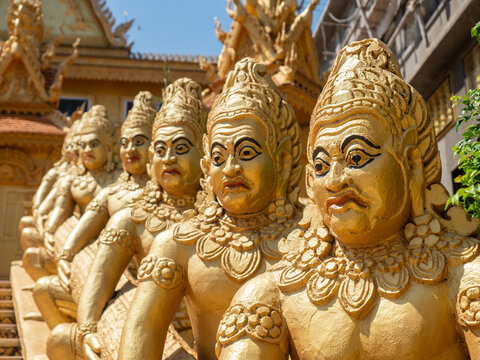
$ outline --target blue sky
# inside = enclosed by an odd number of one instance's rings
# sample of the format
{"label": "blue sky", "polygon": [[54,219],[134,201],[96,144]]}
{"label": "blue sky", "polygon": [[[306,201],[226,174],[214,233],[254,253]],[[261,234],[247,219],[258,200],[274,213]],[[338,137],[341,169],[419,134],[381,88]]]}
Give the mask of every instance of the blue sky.
{"label": "blue sky", "polygon": [[[134,41],[133,52],[180,54],[220,55],[222,44],[216,39],[214,17],[218,18],[222,24],[222,29],[229,31],[231,21],[226,12],[226,0],[135,0],[107,0],[107,4],[118,23],[134,18],[135,22],[128,33],[128,41]],[[319,20],[326,0],[322,0],[315,11],[312,26],[314,30]],[[307,5],[309,0],[304,1]]]}

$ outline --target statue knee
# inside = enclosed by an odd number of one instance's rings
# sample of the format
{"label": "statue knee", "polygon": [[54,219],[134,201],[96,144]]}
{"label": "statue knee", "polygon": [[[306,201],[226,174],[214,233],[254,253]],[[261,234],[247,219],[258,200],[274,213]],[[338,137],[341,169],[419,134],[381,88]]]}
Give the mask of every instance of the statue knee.
{"label": "statue knee", "polygon": [[24,216],[20,219],[19,226],[19,232],[21,232],[24,228],[29,227],[33,227],[35,226],[35,222],[33,216],[29,215],[28,216]]}
{"label": "statue knee", "polygon": [[50,360],[74,360],[77,358],[76,353],[76,323],[64,323],[56,326],[50,333],[47,342],[47,355]]}
{"label": "statue knee", "polygon": [[43,240],[39,232],[38,231],[35,227],[26,227],[21,230],[20,236],[20,240],[21,246],[24,251],[31,247],[38,247],[43,245]]}
{"label": "statue knee", "polygon": [[42,277],[50,275],[50,274],[44,267],[41,254],[40,248],[30,247],[24,253],[22,259],[22,264],[25,270],[30,276],[35,282]]}

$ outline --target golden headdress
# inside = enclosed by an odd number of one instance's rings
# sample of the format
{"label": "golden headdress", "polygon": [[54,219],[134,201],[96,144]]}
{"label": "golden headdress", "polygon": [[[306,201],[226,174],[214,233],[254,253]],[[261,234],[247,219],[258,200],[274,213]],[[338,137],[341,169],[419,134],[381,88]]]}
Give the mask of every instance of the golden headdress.
{"label": "golden headdress", "polygon": [[194,81],[188,78],[180,78],[168,86],[165,92],[164,101],[160,110],[157,114],[153,126],[153,134],[154,136],[159,127],[171,124],[186,124],[194,130],[198,138],[200,143],[204,133],[206,120],[208,111],[201,98],[201,86]]}
{"label": "golden headdress", "polygon": [[409,143],[417,147],[421,154],[424,167],[424,178],[427,185],[440,181],[441,171],[440,159],[433,126],[426,109],[425,101],[418,92],[401,77],[399,64],[390,48],[378,39],[367,39],[350,44],[342,49],[336,59],[326,84],[312,113],[308,143],[308,157],[311,162],[314,141],[319,128],[333,124],[339,124],[347,120],[350,115],[360,114],[370,114],[385,122],[391,129],[394,138],[401,139],[403,134],[409,133]]}
{"label": "golden headdress", "polygon": [[210,111],[207,123],[207,133],[210,134],[214,124],[220,121],[225,122],[247,117],[257,119],[267,130],[267,142],[271,151],[275,152],[278,146],[286,137],[290,137],[292,156],[292,169],[289,181],[289,192],[297,187],[301,173],[301,145],[299,141],[299,127],[293,109],[283,98],[279,90],[272,80],[264,65],[256,62],[250,58],[244,58],[236,63],[235,67],[228,75],[222,92],[215,102]]}
{"label": "golden headdress", "polygon": [[156,114],[156,105],[154,97],[150,92],[146,91],[140,91],[135,97],[133,103],[133,107],[129,111],[126,119],[122,125],[122,130],[126,128],[145,127],[151,130],[154,118]]}
{"label": "golden headdress", "polygon": [[100,135],[103,141],[108,143],[113,141],[114,132],[114,128],[108,116],[105,106],[101,105],[93,105],[89,111],[84,113],[80,121],[78,132],[77,134],[85,134],[94,132]]}

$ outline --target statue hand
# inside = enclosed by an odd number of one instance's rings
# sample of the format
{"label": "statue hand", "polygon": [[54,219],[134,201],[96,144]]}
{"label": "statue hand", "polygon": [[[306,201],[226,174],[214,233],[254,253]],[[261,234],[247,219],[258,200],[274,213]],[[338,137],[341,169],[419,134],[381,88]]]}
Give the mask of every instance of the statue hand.
{"label": "statue hand", "polygon": [[70,284],[71,266],[71,262],[61,259],[58,263],[57,269],[60,282],[61,286],[66,290],[69,292],[71,291]]}
{"label": "statue hand", "polygon": [[83,342],[82,346],[84,354],[84,357],[89,360],[100,360],[101,348],[100,341],[97,333],[89,333],[83,338]]}

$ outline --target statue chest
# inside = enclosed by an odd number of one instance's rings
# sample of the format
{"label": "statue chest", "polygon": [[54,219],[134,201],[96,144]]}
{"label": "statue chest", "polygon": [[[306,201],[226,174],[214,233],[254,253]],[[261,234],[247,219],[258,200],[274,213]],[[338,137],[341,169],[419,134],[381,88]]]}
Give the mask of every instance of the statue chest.
{"label": "statue chest", "polygon": [[201,311],[210,312],[221,312],[220,318],[228,307],[233,296],[243,283],[231,280],[222,269],[220,264],[220,260],[206,262],[201,260],[195,253],[189,258],[187,268],[187,282],[186,295],[190,298],[193,305]]}
{"label": "statue chest", "polygon": [[138,240],[135,247],[135,251],[137,258],[138,265],[141,261],[148,253],[155,237],[159,232],[153,233],[153,234],[146,228],[144,222],[139,224],[135,224],[135,231]]}
{"label": "statue chest", "polygon": [[84,209],[88,204],[98,193],[101,189],[98,185],[93,190],[86,187],[84,188],[77,186],[73,186],[71,192],[72,190],[72,196],[75,202],[75,203],[79,205],[81,209]]}
{"label": "statue chest", "polygon": [[418,284],[411,284],[411,288],[399,299],[387,299],[380,296],[369,312],[359,319],[352,318],[345,312],[337,298],[322,306],[312,304],[304,291],[289,295],[282,302],[282,309],[292,341],[292,346],[300,359],[416,359],[425,358],[466,359],[459,342],[454,319],[448,299],[445,285],[429,286]]}

